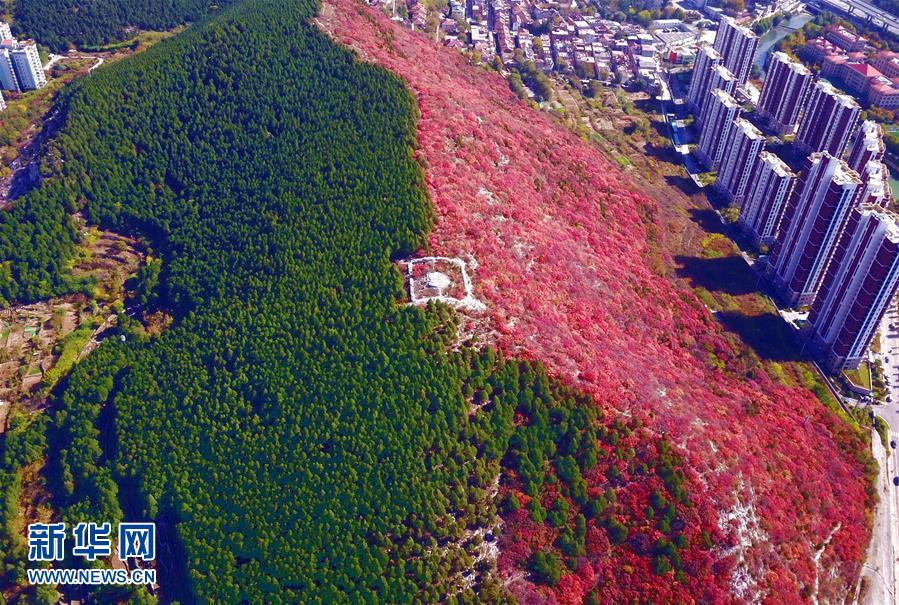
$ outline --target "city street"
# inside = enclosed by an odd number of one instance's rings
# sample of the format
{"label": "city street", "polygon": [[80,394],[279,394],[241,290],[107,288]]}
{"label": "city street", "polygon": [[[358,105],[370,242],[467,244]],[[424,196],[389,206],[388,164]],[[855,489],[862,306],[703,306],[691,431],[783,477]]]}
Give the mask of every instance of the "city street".
{"label": "city street", "polygon": [[[899,450],[883,446],[877,435],[872,435],[872,452],[880,467],[877,483],[877,490],[880,500],[875,516],[872,539],[862,574],[867,580],[868,590],[860,602],[864,605],[896,605],[899,555],[899,488],[893,484],[894,477],[899,476]],[[892,305],[881,323],[881,360],[887,380],[889,400],[875,407],[875,413],[886,421],[889,426],[889,440],[899,442],[899,328],[899,316]]]}
{"label": "city street", "polygon": [[690,152],[687,137],[687,131],[684,119],[688,116],[688,112],[685,101],[686,91],[681,89],[678,79],[670,72],[666,72],[666,82],[664,86],[667,98],[660,98],[661,113],[665,118],[670,130],[672,144],[674,148],[681,156],[684,166],[690,177],[699,188],[704,186],[697,176],[703,171]]}
{"label": "city street", "polygon": [[857,19],[871,19],[876,26],[884,26],[894,34],[899,34],[899,25],[896,18],[886,11],[865,0],[819,0],[819,4],[824,8],[836,9],[838,11],[847,12],[851,6],[853,16]]}

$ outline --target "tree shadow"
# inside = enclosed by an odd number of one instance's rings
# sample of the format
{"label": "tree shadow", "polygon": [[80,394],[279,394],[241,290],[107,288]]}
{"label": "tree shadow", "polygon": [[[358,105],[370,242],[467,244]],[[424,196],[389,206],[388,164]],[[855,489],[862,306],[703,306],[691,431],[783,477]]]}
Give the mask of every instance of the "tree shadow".
{"label": "tree shadow", "polygon": [[644,144],[644,152],[655,160],[673,165],[680,165],[680,154],[677,153],[671,145],[655,145],[652,143],[648,142]]}
{"label": "tree shadow", "polygon": [[725,226],[722,222],[718,214],[712,208],[690,208],[688,212],[691,220],[704,231],[708,233],[716,233],[725,234]]}
{"label": "tree shadow", "polygon": [[637,99],[633,101],[634,107],[647,114],[659,113],[660,107],[659,101],[652,97],[647,98]]}
{"label": "tree shadow", "polygon": [[699,190],[699,188],[693,180],[688,177],[679,175],[665,175],[665,180],[668,185],[675,187],[685,194],[688,195],[695,195]]}
{"label": "tree shadow", "polygon": [[760,278],[746,263],[741,256],[731,256],[715,258],[704,258],[685,256],[676,256],[675,260],[679,267],[675,272],[679,277],[687,279],[692,287],[701,287],[711,292],[720,292],[735,296],[744,295],[759,292],[760,288]]}
{"label": "tree shadow", "polygon": [[769,312],[758,315],[750,316],[737,312],[720,312],[715,315],[725,328],[739,336],[744,343],[751,347],[760,358],[778,362],[803,360],[798,333],[787,324],[779,315]]}

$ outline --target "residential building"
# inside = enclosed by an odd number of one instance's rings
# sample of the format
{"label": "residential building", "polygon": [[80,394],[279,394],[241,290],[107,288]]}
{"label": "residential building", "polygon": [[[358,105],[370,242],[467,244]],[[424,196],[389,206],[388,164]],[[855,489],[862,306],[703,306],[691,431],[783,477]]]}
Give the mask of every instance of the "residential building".
{"label": "residential building", "polygon": [[800,307],[812,304],[827,269],[831,256],[851,210],[856,206],[861,192],[861,181],[859,175],[838,158],[825,152],[809,155],[798,183],[787,205],[770,257],[768,274],[774,286],[788,305]]}
{"label": "residential building", "polygon": [[812,88],[798,130],[795,143],[798,149],[804,153],[826,152],[835,157],[840,157],[844,151],[850,132],[854,129],[861,110],[857,102],[851,97],[838,91],[827,80],[819,80]]}
{"label": "residential building", "polygon": [[729,136],[724,145],[723,155],[716,182],[716,187],[721,190],[727,199],[738,203],[742,202],[748,185],[750,176],[757,161],[760,152],[764,150],[765,138],[761,131],[744,118],[740,117],[734,120],[730,130]]}
{"label": "residential building", "polygon": [[10,26],[8,23],[0,21],[0,40],[9,40],[13,39],[13,37]]}
{"label": "residential building", "polygon": [[814,38],[808,41],[801,52],[804,59],[812,63],[822,63],[827,56],[839,54],[843,52],[840,48],[823,38]]}
{"label": "residential building", "polygon": [[38,89],[46,85],[47,81],[36,45],[32,43],[30,44],[16,44],[16,47],[9,49],[9,55],[13,64],[13,68],[19,81],[19,85],[22,90],[31,90]]}
{"label": "residential building", "polygon": [[740,116],[741,106],[730,94],[720,89],[715,89],[711,93],[705,120],[702,122],[700,138],[696,151],[697,158],[709,169],[717,169],[722,159],[734,120]]}
{"label": "residential building", "polygon": [[860,95],[865,93],[869,85],[869,80],[883,76],[872,64],[868,64],[864,55],[852,57],[842,54],[832,55],[827,56],[822,63],[821,73],[823,77],[842,82],[846,89]]}
{"label": "residential building", "polygon": [[899,53],[888,51],[884,51],[877,54],[872,61],[872,65],[877,69],[885,76],[889,78],[899,78]]}
{"label": "residential building", "polygon": [[735,76],[739,85],[743,85],[749,78],[758,48],[759,38],[751,29],[738,25],[731,17],[725,16],[720,21],[713,45],[723,58],[723,63]]}
{"label": "residential building", "polygon": [[702,124],[708,119],[708,115],[711,98],[711,93],[716,90],[721,90],[730,95],[735,95],[736,79],[723,65],[718,65],[713,67],[707,83],[708,88],[704,98],[700,101],[698,109],[694,115],[698,126]]}
{"label": "residential building", "polygon": [[848,153],[847,163],[854,171],[861,172],[870,161],[882,161],[885,152],[885,148],[880,125],[871,120],[866,120],[861,125],[854,137]]}
{"label": "residential building", "polygon": [[793,60],[783,52],[775,52],[771,54],[766,77],[757,109],[761,117],[779,134],[791,134],[795,132],[800,114],[813,81],[812,73],[800,63]]}
{"label": "residential building", "polygon": [[888,169],[884,163],[874,160],[870,160],[860,172],[860,176],[862,183],[862,192],[859,198],[860,202],[883,207],[888,208],[892,199],[892,195],[890,185],[890,174]]}
{"label": "residential building", "polygon": [[861,52],[846,53],[818,39],[808,43],[807,48],[813,49],[805,54],[809,57],[821,55],[821,76],[841,82],[844,87],[860,98],[864,98],[869,104],[889,109],[899,107],[899,79],[896,75],[890,76],[880,70],[878,65],[895,75],[899,62],[892,54],[883,53],[873,62],[869,63],[865,54]]}
{"label": "residential building", "polygon": [[825,36],[827,40],[844,50],[848,52],[857,52],[864,51],[867,46],[867,40],[863,37],[852,32],[841,25],[837,25],[830,28]]}
{"label": "residential building", "polygon": [[47,82],[36,45],[32,43],[20,43],[14,40],[3,40],[0,44],[0,87],[5,90],[21,91],[38,89],[44,86]]}
{"label": "residential building", "polygon": [[878,77],[869,81],[869,86],[866,92],[866,100],[871,105],[891,110],[899,108],[899,78],[888,79],[884,77]]}
{"label": "residential building", "polygon": [[722,59],[719,53],[710,46],[703,46],[697,53],[694,63],[690,85],[687,96],[687,102],[694,115],[698,114],[710,90],[709,85],[709,81],[714,67],[722,63]]}
{"label": "residential building", "polygon": [[17,92],[21,90],[14,70],[12,61],[7,51],[0,49],[0,89],[4,90],[15,91]]}
{"label": "residential building", "polygon": [[769,245],[773,242],[787,202],[793,192],[796,182],[796,174],[776,155],[768,151],[761,151],[749,179],[749,185],[740,209],[739,223],[754,245]]}
{"label": "residential building", "polygon": [[834,372],[844,369],[855,369],[863,359],[883,317],[899,286],[899,226],[895,215],[876,206],[863,205],[850,213],[817,298],[812,306],[808,321],[811,345],[828,370]]}

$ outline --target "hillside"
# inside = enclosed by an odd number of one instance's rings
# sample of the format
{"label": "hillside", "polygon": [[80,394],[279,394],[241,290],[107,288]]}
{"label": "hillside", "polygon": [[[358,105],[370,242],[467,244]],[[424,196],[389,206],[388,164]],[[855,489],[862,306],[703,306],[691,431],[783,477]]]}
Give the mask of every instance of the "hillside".
{"label": "hillside", "polygon": [[[0,296],[22,302],[87,287],[68,272],[79,236],[70,214],[79,209],[90,222],[145,241],[162,264],[139,272],[144,312],[161,307],[174,318],[170,327],[152,338],[122,312],[115,333],[74,368],[37,412],[13,409],[0,460],[0,539],[4,597],[33,596],[24,583],[23,523],[36,518],[68,521],[142,519],[159,523],[161,602],[435,603],[801,602],[842,600],[856,579],[868,536],[866,510],[871,507],[864,439],[806,392],[781,386],[759,370],[749,377],[713,317],[657,263],[664,234],[658,204],[638,191],[600,152],[514,98],[505,82],[352,0],[332,0],[320,8],[307,0],[243,1],[141,54],[103,68],[72,86],[60,100],[67,119],[45,160],[43,185],[0,215]],[[466,260],[478,304],[456,314],[445,304],[410,305],[400,263],[424,253]],[[130,588],[126,595],[94,592],[98,602],[151,598]]]}
{"label": "hillside", "polygon": [[[655,219],[656,207],[597,152],[517,101],[501,78],[469,66],[457,52],[436,48],[427,39],[393,26],[386,18],[350,0],[327,1],[319,21],[336,39],[408,81],[419,102],[418,155],[439,220],[428,241],[433,254],[476,259],[476,294],[489,305],[488,338],[504,351],[543,360],[550,371],[591,394],[603,408],[646,418],[653,429],[668,435],[685,454],[695,475],[693,488],[716,507],[728,543],[715,551],[719,566],[731,570],[728,581],[735,595],[749,602],[806,602],[818,590],[818,597],[841,601],[856,579],[870,532],[865,512],[872,498],[865,476],[864,438],[842,423],[807,391],[783,387],[761,372],[743,379],[730,370],[740,356],[723,339],[718,325],[699,302],[650,270],[651,243],[663,236]],[[588,579],[617,573],[596,556],[593,567],[563,581],[570,591],[557,591],[571,603]],[[500,566],[507,577],[517,577],[523,561],[514,551],[501,554]],[[506,535],[528,535],[533,529],[513,515]],[[533,589],[519,580],[518,595],[525,595]],[[817,566],[814,555],[826,544]]]}
{"label": "hillside", "polygon": [[170,2],[162,2],[155,0],[16,0],[10,3],[15,21],[14,26],[18,32],[33,38],[57,52],[63,52],[71,46],[100,46],[121,41],[134,29],[164,30],[186,22],[194,22],[216,13],[221,7],[228,4],[229,0],[210,2],[206,0],[174,0]]}
{"label": "hillside", "polygon": [[[308,21],[317,9],[311,2],[269,0],[243,3],[145,52],[102,69],[74,85],[61,99],[66,120],[46,159],[43,185],[0,216],[0,246],[6,264],[0,291],[11,300],[35,298],[85,285],[65,272],[78,236],[68,215],[79,209],[89,221],[144,240],[162,262],[137,272],[145,312],[161,306],[173,316],[172,325],[153,337],[122,311],[114,335],[97,348],[39,405],[11,411],[0,467],[0,539],[4,598],[56,602],[58,594],[25,586],[24,524],[37,518],[67,521],[155,520],[159,527],[162,602],[389,602],[503,603],[512,599],[497,567],[497,510],[504,510],[512,533],[501,531],[503,565],[527,566],[532,579],[577,596],[588,591],[602,602],[623,589],[640,598],[722,600],[723,588],[714,578],[713,554],[722,537],[712,510],[669,438],[647,428],[643,419],[617,414],[548,375],[543,365],[460,343],[468,329],[445,305],[409,306],[396,260],[423,248],[434,217],[415,149],[416,108],[410,92],[388,71],[360,63]],[[151,601],[146,592],[93,592],[96,601]],[[598,560],[608,569],[596,582],[571,585]],[[638,583],[619,576],[627,568],[646,578]]]}

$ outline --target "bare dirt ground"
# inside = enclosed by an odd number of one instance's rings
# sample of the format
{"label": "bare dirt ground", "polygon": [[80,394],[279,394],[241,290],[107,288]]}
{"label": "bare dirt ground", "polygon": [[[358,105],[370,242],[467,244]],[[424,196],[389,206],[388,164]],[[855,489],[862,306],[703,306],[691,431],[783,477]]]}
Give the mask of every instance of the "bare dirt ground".
{"label": "bare dirt ground", "polygon": [[[96,284],[91,298],[78,294],[27,305],[17,305],[0,310],[0,421],[0,432],[5,426],[6,416],[12,406],[27,403],[32,406],[41,404],[34,397],[46,374],[59,360],[60,345],[65,338],[87,322],[94,327],[91,337],[83,347],[88,350],[96,345],[99,334],[112,325],[109,319],[112,303],[123,298],[125,283],[129,276],[134,274],[144,258],[141,246],[134,239],[85,227],[83,245],[73,270],[74,276],[92,279]],[[84,357],[84,351],[80,351],[77,358]]]}

